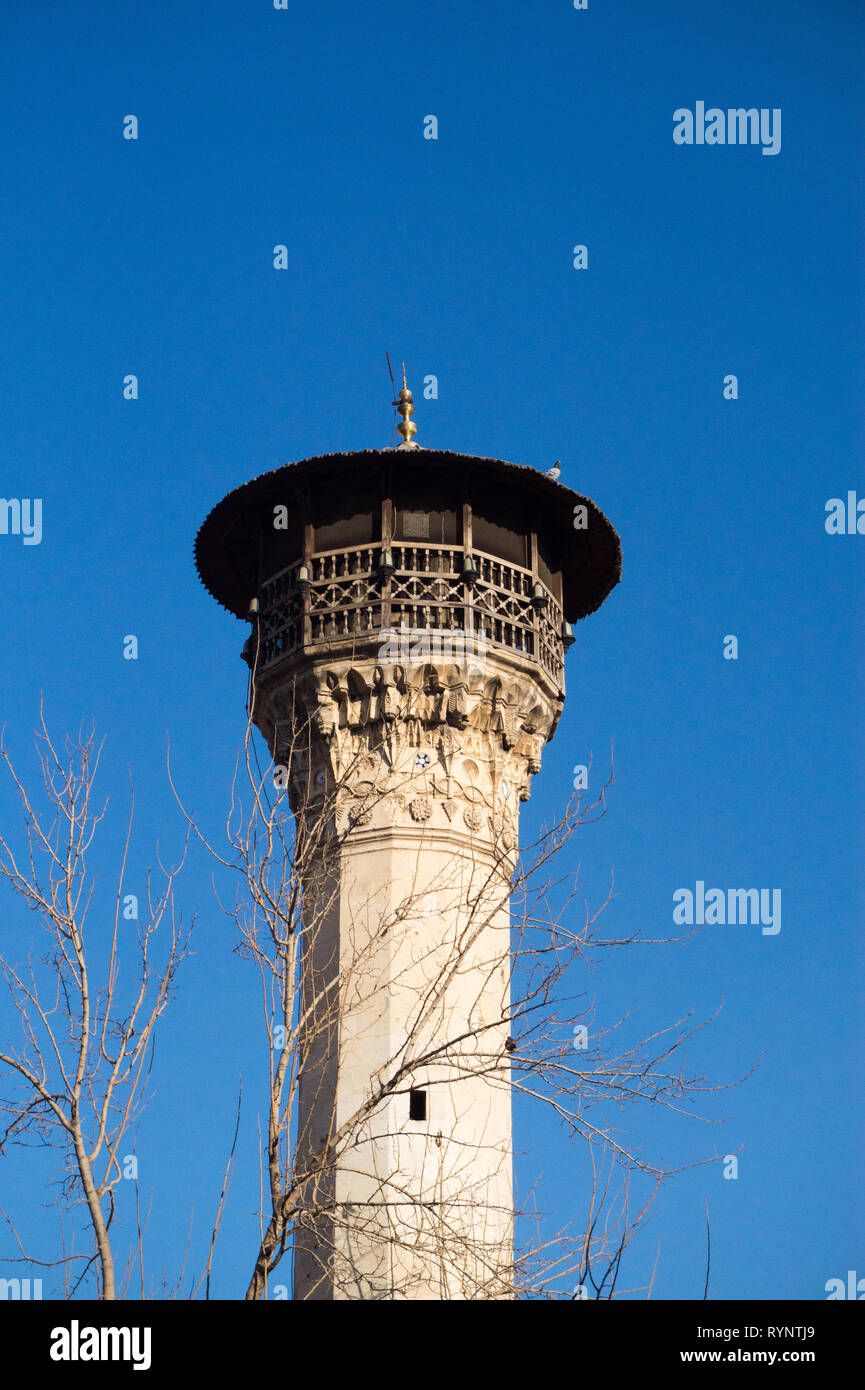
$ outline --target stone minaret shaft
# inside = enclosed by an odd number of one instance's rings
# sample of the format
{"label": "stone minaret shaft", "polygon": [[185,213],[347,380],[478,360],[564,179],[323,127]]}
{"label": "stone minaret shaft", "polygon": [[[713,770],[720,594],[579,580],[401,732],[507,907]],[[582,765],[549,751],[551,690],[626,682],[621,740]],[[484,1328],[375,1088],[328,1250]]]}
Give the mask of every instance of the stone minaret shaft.
{"label": "stone minaret shaft", "polygon": [[[305,984],[311,1053],[304,1063],[300,1094],[300,1144],[316,1155],[403,1066],[404,1077],[361,1127],[362,1140],[330,1176],[334,1189],[309,1195],[310,1205],[336,1208],[300,1245],[295,1273],[298,1296],[458,1298],[504,1296],[511,1276],[512,1217],[511,1112],[509,1081],[509,881],[517,839],[518,809],[557,711],[512,664],[486,652],[484,671],[454,660],[442,667],[326,656],[288,691],[283,685],[261,695],[256,715],[271,738],[277,762],[291,768],[292,800],[317,842],[305,892],[312,944]],[[289,705],[308,736],[279,741]]]}
{"label": "stone minaret shaft", "polygon": [[[203,525],[197,543],[198,567],[206,585],[235,615],[256,614],[245,655],[253,668],[253,716],[285,774],[297,823],[304,882],[303,1035],[296,1146],[307,1179],[295,1256],[296,1299],[507,1299],[513,1288],[513,1196],[510,1073],[512,1047],[510,883],[518,848],[518,811],[558,721],[564,697],[563,661],[573,621],[596,609],[619,578],[619,538],[593,503],[534,471],[491,460],[423,450],[412,442],[413,425],[398,449],[324,456],[266,474],[226,497]],[[401,414],[409,424],[411,396],[403,386]]]}

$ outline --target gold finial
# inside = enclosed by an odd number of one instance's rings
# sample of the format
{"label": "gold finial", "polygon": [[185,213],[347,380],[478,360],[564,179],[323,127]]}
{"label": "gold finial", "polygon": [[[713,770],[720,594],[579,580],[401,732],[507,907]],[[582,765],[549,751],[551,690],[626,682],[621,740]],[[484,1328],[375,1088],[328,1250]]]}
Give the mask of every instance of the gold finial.
{"label": "gold finial", "polygon": [[411,419],[414,413],[412,393],[407,387],[405,371],[405,366],[403,362],[402,367],[403,386],[399,394],[398,401],[393,402],[402,418],[402,422],[397,427],[397,433],[402,436],[403,442],[397,447],[401,449],[412,449],[420,446],[413,439],[418,429]]}

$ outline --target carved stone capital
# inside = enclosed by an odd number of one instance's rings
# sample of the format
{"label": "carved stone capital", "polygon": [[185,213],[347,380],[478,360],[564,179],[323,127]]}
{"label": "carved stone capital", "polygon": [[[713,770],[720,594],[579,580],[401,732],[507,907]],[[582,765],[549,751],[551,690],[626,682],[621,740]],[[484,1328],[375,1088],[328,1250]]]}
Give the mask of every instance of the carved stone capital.
{"label": "carved stone capital", "polygon": [[343,834],[405,825],[426,832],[450,830],[512,850],[517,844],[518,803],[530,797],[530,778],[539,771],[542,748],[555,729],[562,704],[546,696],[531,679],[494,666],[482,673],[454,666],[413,668],[370,661],[317,662],[289,681],[258,692],[255,718],[270,741],[275,763],[287,766],[294,809],[305,814],[330,815]]}

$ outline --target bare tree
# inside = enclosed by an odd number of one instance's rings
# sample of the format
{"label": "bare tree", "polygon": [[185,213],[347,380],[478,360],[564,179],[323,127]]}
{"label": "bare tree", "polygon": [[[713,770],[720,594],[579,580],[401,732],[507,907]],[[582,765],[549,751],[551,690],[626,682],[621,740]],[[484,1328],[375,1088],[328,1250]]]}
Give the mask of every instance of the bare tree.
{"label": "bare tree", "polygon": [[[38,918],[44,945],[20,964],[5,951],[0,966],[20,1023],[20,1034],[0,1052],[0,1073],[6,1086],[0,1098],[0,1154],[8,1143],[56,1147],[62,1156],[62,1205],[86,1208],[94,1248],[87,1254],[65,1248],[59,1260],[29,1262],[63,1268],[67,1297],[75,1292],[94,1265],[99,1296],[106,1300],[120,1297],[137,1259],[144,1298],[141,1215],[138,1211],[138,1246],[120,1280],[111,1236],[115,1212],[114,1189],[123,1176],[123,1150],[146,1101],[156,1026],[169,1001],[180,963],[188,951],[189,931],[175,911],[174,886],[186,854],[185,846],[176,866],[163,866],[157,850],[158,879],[148,870],[140,917],[123,889],[133,823],[133,796],[113,901],[113,921],[108,932],[88,922],[96,880],[88,868],[88,853],[108,805],[96,808],[94,788],[102,746],[91,732],[65,741],[61,750],[51,741],[41,707],[36,740],[42,779],[40,795],[31,797],[3,744],[0,755],[17,793],[26,830],[21,848],[0,834],[0,876]],[[22,1259],[28,1259],[11,1218],[7,1216]],[[131,937],[134,963],[125,979]]]}
{"label": "bare tree", "polygon": [[[668,1173],[628,1146],[608,1114],[640,1103],[682,1108],[709,1085],[686,1074],[676,1058],[696,1027],[685,1019],[632,1045],[616,1045],[621,1023],[601,1029],[584,999],[571,997],[576,977],[605,948],[635,945],[638,937],[610,940],[599,930],[603,909],[578,911],[578,882],[559,865],[578,833],[604,813],[609,781],[593,799],[575,796],[559,820],[519,855],[503,821],[466,878],[465,861],[426,863],[425,850],[385,901],[376,880],[346,897],[344,877],[348,848],[388,797],[411,791],[413,774],[394,764],[384,782],[367,779],[364,747],[354,748],[325,786],[317,778],[320,731],[309,716],[293,721],[282,767],[260,766],[250,719],[227,823],[228,851],[210,850],[239,881],[228,911],[238,926],[238,950],[259,972],[268,1053],[261,1224],[245,1297],[272,1298],[283,1262],[301,1261],[306,1281],[297,1296],[472,1298],[612,1297],[621,1291],[621,1264]],[[22,849],[0,835],[0,874],[38,918],[48,945],[21,965],[5,953],[0,963],[20,1024],[20,1039],[0,1052],[3,1127],[0,1142],[56,1146],[63,1156],[62,1205],[86,1208],[93,1249],[81,1253],[65,1241],[60,1259],[30,1262],[63,1269],[67,1297],[73,1296],[94,1266],[102,1298],[124,1297],[135,1274],[146,1297],[142,1236],[149,1217],[136,1206],[136,1242],[119,1273],[111,1234],[125,1145],[145,1102],[155,1026],[168,1001],[189,935],[175,915],[174,882],[184,860],[161,871],[158,891],[149,880],[141,920],[129,919],[136,946],[133,977],[120,988],[127,958],[123,910],[132,805],[115,889],[110,932],[91,932],[87,919],[95,884],[86,859],[106,807],[93,808],[100,749],[91,733],[56,750],[41,715],[37,738],[44,793],[31,797],[3,745],[0,752],[21,805],[26,830]],[[547,1235],[531,1192],[516,1214],[535,1215],[536,1234],[514,1251],[509,1099],[514,1093],[551,1110],[589,1156],[592,1172],[568,1228]],[[236,1127],[205,1267],[189,1296],[209,1295],[211,1265],[235,1157]],[[434,1122],[405,1124],[420,1085]],[[630,1174],[649,1175],[650,1192],[631,1212]],[[397,1009],[397,1023],[383,1038],[375,1032],[384,1009]],[[372,1064],[358,1067],[368,1040],[379,1036]],[[7,1217],[22,1259],[30,1259]]]}

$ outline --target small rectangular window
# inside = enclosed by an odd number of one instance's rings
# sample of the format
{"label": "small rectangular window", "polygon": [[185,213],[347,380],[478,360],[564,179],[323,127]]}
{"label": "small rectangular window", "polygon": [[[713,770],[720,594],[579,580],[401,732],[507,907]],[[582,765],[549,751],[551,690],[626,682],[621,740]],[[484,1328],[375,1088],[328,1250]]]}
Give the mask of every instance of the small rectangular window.
{"label": "small rectangular window", "polygon": [[410,1089],[410,1105],[409,1118],[413,1121],[426,1121],[427,1117],[427,1094],[425,1089]]}

